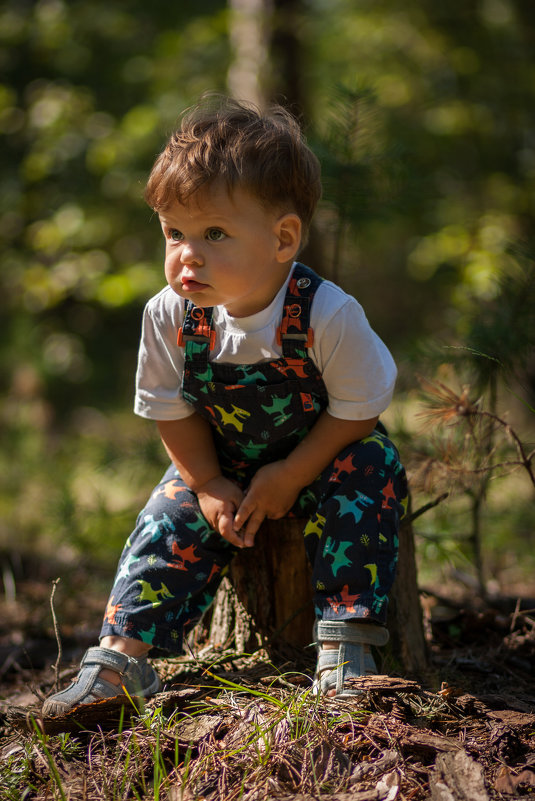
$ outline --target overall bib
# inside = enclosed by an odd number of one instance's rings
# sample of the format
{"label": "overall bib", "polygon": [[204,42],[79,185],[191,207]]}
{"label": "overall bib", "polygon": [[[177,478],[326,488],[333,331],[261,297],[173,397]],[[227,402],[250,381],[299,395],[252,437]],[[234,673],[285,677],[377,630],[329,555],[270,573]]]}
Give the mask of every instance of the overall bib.
{"label": "overall bib", "polygon": [[[297,263],[289,283],[278,333],[283,357],[247,365],[212,363],[208,356],[215,340],[211,309],[187,304],[183,325],[178,334],[178,346],[185,347],[185,364],[182,388],[183,396],[211,426],[222,473],[245,489],[260,466],[286,457],[308,432],[329,402],[325,385],[307,350],[314,342],[309,317],[314,294],[322,279],[305,266]],[[407,495],[405,474],[394,445],[377,429],[369,436],[346,447],[299,496],[290,514],[308,519],[304,529],[305,549],[311,564],[316,616],[324,620],[365,619],[385,623],[388,594],[394,579],[397,556],[399,521],[405,510]],[[171,654],[182,654],[183,636],[194,626],[211,603],[236,549],[209,526],[201,511],[196,496],[185,484],[172,464],[152,494],[123,550],[102,626],[101,637],[112,634],[139,639]]]}

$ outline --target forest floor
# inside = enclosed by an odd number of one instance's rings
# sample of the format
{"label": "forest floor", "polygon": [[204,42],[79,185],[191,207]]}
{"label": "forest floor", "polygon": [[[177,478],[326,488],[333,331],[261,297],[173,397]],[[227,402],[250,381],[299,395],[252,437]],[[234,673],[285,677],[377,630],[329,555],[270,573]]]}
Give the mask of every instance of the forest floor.
{"label": "forest floor", "polygon": [[[353,699],[325,699],[312,696],[309,679],[315,667],[312,649],[296,650],[282,643],[249,655],[209,648],[183,658],[154,662],[164,681],[163,691],[141,707],[133,702],[124,706],[112,700],[85,707],[65,717],[40,721],[39,710],[43,698],[76,674],[75,664],[87,646],[95,643],[104,595],[79,591],[93,585],[82,568],[71,572],[58,615],[63,653],[60,667],[50,605],[51,583],[40,570],[4,570],[4,598],[0,606],[0,801],[163,799],[167,801],[293,799],[300,801],[391,801],[399,799],[447,801],[505,799],[535,795],[535,601],[512,596],[483,601],[472,596],[443,599],[429,592],[423,597],[430,664],[424,676],[379,676],[360,681],[361,696]],[[74,600],[84,594],[83,606]]]}

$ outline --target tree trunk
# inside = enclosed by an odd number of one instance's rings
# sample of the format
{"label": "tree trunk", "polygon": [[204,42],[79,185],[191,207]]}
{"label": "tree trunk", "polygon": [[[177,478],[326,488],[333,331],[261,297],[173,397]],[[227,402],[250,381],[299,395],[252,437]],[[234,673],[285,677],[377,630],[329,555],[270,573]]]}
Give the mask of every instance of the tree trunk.
{"label": "tree trunk", "polygon": [[270,72],[270,60],[269,44],[271,25],[271,7],[268,0],[229,0],[230,17],[229,34],[233,56],[227,77],[227,82],[230,94],[241,100],[247,100],[261,107],[265,104],[269,94],[268,84]]}

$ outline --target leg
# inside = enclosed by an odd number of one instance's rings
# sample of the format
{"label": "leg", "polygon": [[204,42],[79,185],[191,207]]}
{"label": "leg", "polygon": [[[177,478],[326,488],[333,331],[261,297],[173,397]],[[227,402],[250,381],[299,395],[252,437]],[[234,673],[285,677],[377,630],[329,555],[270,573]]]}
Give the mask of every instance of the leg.
{"label": "leg", "polygon": [[225,569],[235,550],[209,527],[201,513],[196,498],[177,475],[175,468],[171,466],[152,494],[123,550],[103,622],[100,647],[89,649],[84,657],[77,679],[65,690],[47,699],[43,707],[43,715],[58,715],[79,704],[123,694],[118,687],[123,684],[129,694],[147,696],[157,691],[161,682],[145,657],[153,647],[172,653],[182,653],[183,634],[195,624],[212,601]]}
{"label": "leg", "polygon": [[[316,509],[305,529],[305,545],[312,564],[319,641],[322,645],[319,669],[321,673],[349,659],[353,675],[377,672],[369,648],[369,644],[384,644],[388,633],[381,627],[385,623],[388,597],[394,578],[397,555],[399,522],[404,512],[407,494],[405,474],[396,450],[390,441],[378,431],[368,437],[347,447],[323,473],[319,480],[302,497],[308,505],[316,504]],[[348,644],[343,646],[344,654],[338,654],[339,642]],[[341,690],[339,677],[336,682]]]}
{"label": "leg", "polygon": [[183,635],[194,626],[211,603],[224,573],[235,551],[230,544],[210,528],[201,512],[196,498],[171,466],[153,493],[147,505],[138,517],[136,528],[127,542],[121,557],[101,630],[101,637],[116,637],[132,639],[171,654],[182,654]]}

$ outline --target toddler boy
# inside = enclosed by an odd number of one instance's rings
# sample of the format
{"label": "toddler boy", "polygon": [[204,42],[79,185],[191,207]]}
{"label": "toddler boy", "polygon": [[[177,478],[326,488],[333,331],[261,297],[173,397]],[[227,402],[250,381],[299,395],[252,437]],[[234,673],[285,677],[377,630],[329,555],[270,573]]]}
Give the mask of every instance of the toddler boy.
{"label": "toddler boy", "polygon": [[102,627],[100,646],[88,649],[75,682],[44,702],[44,715],[60,714],[77,705],[124,692],[147,696],[159,690],[159,678],[146,659],[152,647],[173,656],[182,653],[183,638],[211,603],[227,566],[238,548],[251,547],[261,522],[294,513],[309,520],[304,530],[305,548],[313,570],[318,648],[316,690],[330,695],[349,693],[347,678],[378,672],[369,647],[386,643],[386,609],[397,557],[397,531],[406,496],[405,474],[394,445],[375,426],[392,398],[396,369],[390,353],[369,325],[357,301],[295,260],[305,240],[321,191],[319,162],[306,144],[295,120],[279,106],[264,114],[250,105],[222,98],[215,104],[205,101],[186,113],[153,167],[144,197],[158,214],[165,241],[165,288],[146,305],[139,353],[135,413],[155,421],[172,463],[141,513],[122,553]]}

